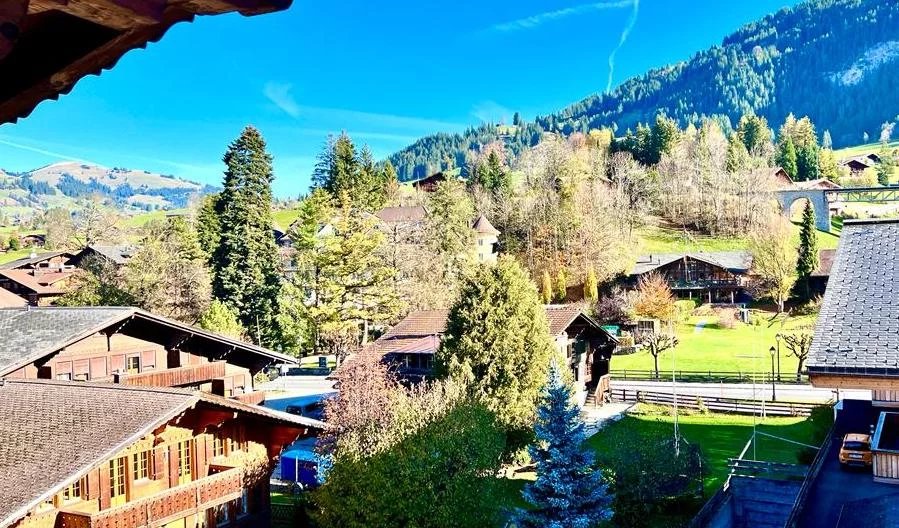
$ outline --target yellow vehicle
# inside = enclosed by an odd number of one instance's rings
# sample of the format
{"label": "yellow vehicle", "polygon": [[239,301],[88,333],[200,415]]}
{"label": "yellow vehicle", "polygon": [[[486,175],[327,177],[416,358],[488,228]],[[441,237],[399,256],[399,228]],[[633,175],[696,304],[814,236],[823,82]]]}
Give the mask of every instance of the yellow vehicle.
{"label": "yellow vehicle", "polygon": [[845,435],[839,454],[839,462],[844,466],[852,466],[871,467],[873,458],[870,447],[871,443],[871,439],[870,435],[864,434],[852,433]]}

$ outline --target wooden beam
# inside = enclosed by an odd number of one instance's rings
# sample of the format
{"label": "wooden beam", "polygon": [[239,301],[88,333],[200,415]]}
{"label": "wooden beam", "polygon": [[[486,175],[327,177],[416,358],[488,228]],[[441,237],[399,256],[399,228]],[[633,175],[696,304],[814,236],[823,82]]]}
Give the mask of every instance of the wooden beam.
{"label": "wooden beam", "polygon": [[107,27],[120,31],[125,31],[136,27],[158,24],[162,19],[167,0],[39,0],[43,5],[43,10],[52,9]]}
{"label": "wooden beam", "polygon": [[11,52],[20,33],[20,27],[28,11],[28,0],[4,0],[0,5],[0,59],[2,59]]}
{"label": "wooden beam", "polygon": [[867,376],[860,376],[829,374],[817,374],[809,372],[809,380],[812,385],[819,388],[848,389],[877,390],[899,390],[899,377]]}

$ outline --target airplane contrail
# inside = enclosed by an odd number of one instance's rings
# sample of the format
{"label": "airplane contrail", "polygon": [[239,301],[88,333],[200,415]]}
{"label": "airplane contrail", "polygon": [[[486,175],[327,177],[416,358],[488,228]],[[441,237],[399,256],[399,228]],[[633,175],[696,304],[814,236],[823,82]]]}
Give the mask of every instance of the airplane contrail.
{"label": "airplane contrail", "polygon": [[639,0],[632,0],[632,6],[633,8],[630,16],[621,34],[618,45],[613,49],[608,58],[609,72],[606,90],[608,94],[611,90],[613,81],[616,55],[626,42],[632,29],[636,23],[639,13]]}

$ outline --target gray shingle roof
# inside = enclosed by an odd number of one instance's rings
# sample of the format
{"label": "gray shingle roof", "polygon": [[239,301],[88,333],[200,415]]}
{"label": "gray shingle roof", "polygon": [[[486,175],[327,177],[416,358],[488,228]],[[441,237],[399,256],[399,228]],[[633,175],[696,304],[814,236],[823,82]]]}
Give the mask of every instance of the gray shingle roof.
{"label": "gray shingle roof", "polygon": [[[200,354],[211,354],[220,348],[284,362],[295,362],[294,358],[262,347],[223,336],[132,307],[31,307],[23,309],[0,309],[0,376],[47,355],[54,353],[62,348],[131,317],[133,321],[121,330],[125,333],[130,333],[139,322],[145,331],[138,337],[152,341],[156,338],[161,338],[161,329],[170,328],[190,335],[193,339],[182,345],[186,351],[190,347]],[[153,335],[145,335],[147,326],[153,330]],[[229,353],[229,360],[235,357]]]}
{"label": "gray shingle roof", "polygon": [[54,251],[52,252],[47,252],[39,253],[33,256],[29,255],[29,256],[14,260],[0,265],[0,269],[16,269],[33,265],[50,259],[58,256],[65,255],[71,256],[73,253],[66,251]]}
{"label": "gray shingle roof", "polygon": [[725,251],[723,252],[700,252],[678,253],[665,253],[645,255],[638,257],[631,275],[641,275],[655,270],[670,263],[685,257],[689,257],[711,263],[735,273],[746,273],[750,270],[752,262],[751,254],[746,251]]}
{"label": "gray shingle roof", "polygon": [[88,471],[161,425],[199,403],[221,407],[307,428],[321,429],[325,426],[321,422],[198,392],[168,388],[150,388],[105,384],[40,380],[7,380],[0,383],[0,467],[0,528],[9,526],[42,501],[83,476]]}
{"label": "gray shingle roof", "polygon": [[136,250],[133,246],[119,245],[92,245],[87,247],[107,258],[117,265],[123,265],[131,258]]}
{"label": "gray shingle roof", "polygon": [[72,342],[96,333],[98,328],[108,326],[130,315],[133,310],[128,308],[88,308],[20,309],[0,309],[0,348],[0,373],[30,358],[35,358],[63,347]]}
{"label": "gray shingle roof", "polygon": [[899,375],[899,220],[848,222],[844,225],[817,323],[807,365],[809,373],[837,373],[867,375]]}

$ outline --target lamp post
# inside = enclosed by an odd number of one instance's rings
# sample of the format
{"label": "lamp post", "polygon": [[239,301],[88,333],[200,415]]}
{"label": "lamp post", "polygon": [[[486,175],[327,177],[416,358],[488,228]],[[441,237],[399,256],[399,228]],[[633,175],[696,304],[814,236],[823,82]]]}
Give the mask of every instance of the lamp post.
{"label": "lamp post", "polygon": [[775,368],[775,356],[776,350],[774,346],[769,349],[771,360],[771,373],[772,395],[772,401],[776,401],[776,391]]}
{"label": "lamp post", "polygon": [[782,338],[781,334],[779,333],[775,335],[777,346],[777,379],[779,383],[781,380],[781,376],[780,355],[781,357],[780,349],[780,345]]}

